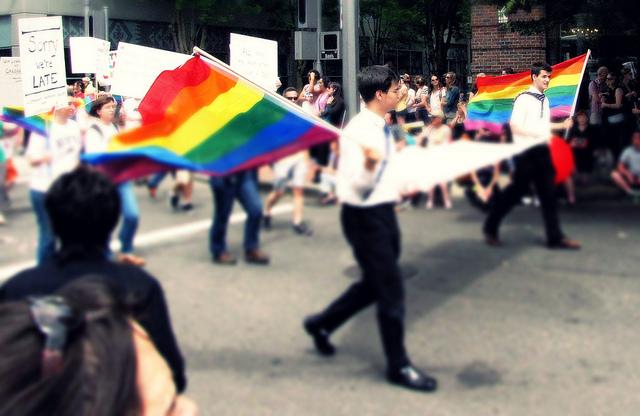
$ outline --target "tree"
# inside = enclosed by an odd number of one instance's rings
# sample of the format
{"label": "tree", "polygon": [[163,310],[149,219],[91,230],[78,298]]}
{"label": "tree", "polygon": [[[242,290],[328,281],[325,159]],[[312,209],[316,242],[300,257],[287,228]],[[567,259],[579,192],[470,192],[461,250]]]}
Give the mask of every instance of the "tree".
{"label": "tree", "polygon": [[447,56],[453,39],[457,38],[468,37],[469,32],[470,10],[470,4],[469,0],[419,0],[415,3],[417,9],[421,15],[421,23],[423,43],[427,54],[427,61],[429,69],[431,73],[441,73],[447,70]]}
{"label": "tree", "polygon": [[254,0],[164,0],[171,1],[176,5],[172,23],[173,35],[176,52],[191,54],[194,45],[204,49],[207,33],[206,26],[211,25],[224,25],[235,21],[239,16],[257,14],[262,10],[261,2]]}

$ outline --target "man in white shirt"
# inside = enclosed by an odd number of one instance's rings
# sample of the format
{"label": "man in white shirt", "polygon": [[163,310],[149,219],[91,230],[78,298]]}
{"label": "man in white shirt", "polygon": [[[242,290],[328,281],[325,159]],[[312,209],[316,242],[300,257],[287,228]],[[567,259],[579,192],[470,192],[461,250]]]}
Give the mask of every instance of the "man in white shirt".
{"label": "man in white shirt", "polygon": [[317,352],[328,357],[336,352],[329,340],[330,334],[357,313],[374,303],[377,307],[377,318],[387,363],[387,379],[392,383],[411,389],[423,391],[434,391],[437,387],[437,381],[414,367],[410,361],[404,345],[404,287],[398,264],[400,253],[400,234],[394,208],[395,203],[399,198],[398,191],[389,186],[382,186],[385,182],[380,180],[394,152],[394,141],[385,129],[384,114],[395,107],[399,99],[399,76],[386,66],[373,66],[364,69],[359,75],[358,88],[366,106],[346,127],[340,140],[340,156],[337,175],[337,195],[342,204],[341,221],[344,234],[362,271],[362,279],[350,287],[322,312],[308,317],[304,320],[304,328],[313,339]]}
{"label": "man in white shirt", "polygon": [[498,232],[501,221],[531,187],[533,183],[541,205],[548,248],[571,249],[580,249],[579,243],[566,237],[560,228],[555,195],[555,173],[551,158],[549,144],[552,130],[569,129],[573,125],[570,117],[562,123],[551,123],[549,100],[543,93],[548,87],[552,70],[551,65],[544,63],[533,63],[531,70],[532,85],[528,90],[515,98],[510,122],[514,143],[537,143],[532,147],[515,157],[516,168],[512,182],[499,197],[490,211],[483,228],[485,241],[488,245],[497,246],[501,244]]}

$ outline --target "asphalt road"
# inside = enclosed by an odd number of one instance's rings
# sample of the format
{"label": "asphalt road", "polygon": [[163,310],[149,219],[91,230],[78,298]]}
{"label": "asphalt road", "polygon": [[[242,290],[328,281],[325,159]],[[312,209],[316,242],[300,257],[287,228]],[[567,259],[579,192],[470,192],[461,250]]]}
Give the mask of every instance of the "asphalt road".
{"label": "asphalt road", "polygon": [[[213,265],[207,249],[207,228],[211,213],[211,196],[206,184],[196,186],[196,210],[188,214],[170,212],[167,201],[169,182],[164,183],[158,201],[149,200],[143,188],[138,189],[142,215],[139,235],[144,243],[140,251],[148,260],[147,269],[160,279],[167,293],[176,332],[188,363],[189,393],[199,404],[204,415],[599,415],[636,415],[640,410],[640,335],[638,331],[640,295],[640,208],[622,200],[590,201],[571,209],[562,208],[561,217],[566,233],[584,242],[581,252],[550,251],[544,248],[540,212],[532,207],[518,207],[507,220],[501,233],[507,246],[497,249],[484,246],[479,235],[482,215],[457,198],[452,211],[414,209],[399,214],[403,235],[402,265],[407,275],[407,345],[414,363],[438,378],[441,388],[434,394],[415,393],[388,385],[383,379],[384,363],[373,310],[366,311],[339,330],[333,338],[340,351],[331,359],[317,357],[301,327],[302,317],[325,306],[353,281],[358,272],[338,225],[338,209],[319,207],[310,199],[305,213],[316,232],[312,238],[295,236],[290,229],[287,199],[272,231],[262,233],[263,248],[273,256],[268,268],[239,263],[235,268]],[[35,244],[35,226],[24,186],[13,190],[14,205],[7,227],[0,228],[0,276],[32,260]],[[240,255],[242,224],[231,225],[228,239],[233,250]]]}

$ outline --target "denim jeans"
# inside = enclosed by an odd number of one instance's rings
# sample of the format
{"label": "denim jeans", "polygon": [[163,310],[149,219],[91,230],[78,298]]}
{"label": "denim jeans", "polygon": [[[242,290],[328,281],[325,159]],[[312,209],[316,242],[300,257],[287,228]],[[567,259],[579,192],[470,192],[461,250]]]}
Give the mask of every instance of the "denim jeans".
{"label": "denim jeans", "polygon": [[157,188],[164,179],[169,172],[167,171],[163,171],[165,172],[160,172],[153,175],[147,184],[147,187],[152,188]]}
{"label": "denim jeans", "polygon": [[121,244],[121,249],[122,253],[131,253],[133,250],[133,241],[138,226],[139,218],[139,211],[132,182],[125,182],[118,185],[118,190],[121,202],[122,223],[119,235],[119,239]]}
{"label": "denim jeans", "polygon": [[38,243],[36,257],[39,264],[49,258],[53,257],[55,250],[55,239],[49,219],[48,215],[46,211],[44,202],[45,198],[45,193],[40,191],[30,190],[30,199],[35,214],[38,227]]}
{"label": "denim jeans", "polygon": [[262,205],[258,189],[256,171],[246,171],[224,177],[211,177],[210,182],[214,203],[213,223],[210,232],[210,251],[213,256],[217,256],[227,250],[226,237],[228,223],[235,199],[238,199],[247,215],[244,232],[244,251],[254,250],[259,247],[259,234],[262,215]]}

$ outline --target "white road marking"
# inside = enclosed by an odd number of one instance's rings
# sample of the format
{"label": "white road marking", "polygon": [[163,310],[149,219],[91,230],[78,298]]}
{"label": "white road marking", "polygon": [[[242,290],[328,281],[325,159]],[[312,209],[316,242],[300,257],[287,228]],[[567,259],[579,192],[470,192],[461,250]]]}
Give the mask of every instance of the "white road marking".
{"label": "white road marking", "polygon": [[[135,247],[148,247],[168,241],[172,241],[192,235],[210,229],[212,219],[207,219],[148,232],[137,236],[134,241]],[[0,268],[0,283],[22,270],[36,265],[35,260],[28,260],[14,263],[4,267]],[[277,206],[272,209],[272,214],[274,216],[292,212],[293,208],[292,204],[288,203]],[[238,212],[231,215],[230,220],[230,224],[235,224],[243,222],[247,215],[243,212]],[[116,240],[112,240],[110,245],[111,249],[115,251],[119,249],[120,243]]]}

